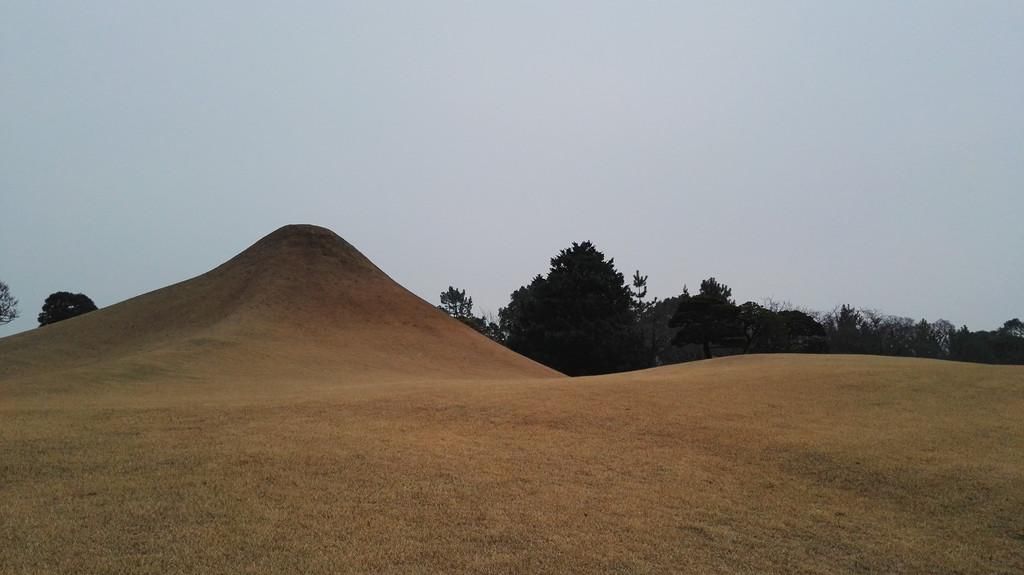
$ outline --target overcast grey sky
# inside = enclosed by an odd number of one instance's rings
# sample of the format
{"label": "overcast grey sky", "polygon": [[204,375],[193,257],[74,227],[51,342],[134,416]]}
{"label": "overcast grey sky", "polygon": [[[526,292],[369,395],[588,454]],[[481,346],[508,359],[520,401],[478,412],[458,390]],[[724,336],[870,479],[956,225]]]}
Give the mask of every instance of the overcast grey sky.
{"label": "overcast grey sky", "polygon": [[856,2],[322,2],[0,2],[0,277],[21,301],[22,319],[0,329],[1,336],[32,327],[45,295],[58,290],[85,292],[101,307],[207,271],[285,223],[315,223],[336,230],[404,286],[432,302],[449,283],[467,289],[482,310],[496,311],[516,288],[547,269],[549,258],[572,241],[593,240],[628,277],[637,268],[650,275],[651,294],[668,297],[712,274],[731,285],[739,301],[774,297],[819,310],[845,303],[990,330],[1024,310],[1024,1]]}

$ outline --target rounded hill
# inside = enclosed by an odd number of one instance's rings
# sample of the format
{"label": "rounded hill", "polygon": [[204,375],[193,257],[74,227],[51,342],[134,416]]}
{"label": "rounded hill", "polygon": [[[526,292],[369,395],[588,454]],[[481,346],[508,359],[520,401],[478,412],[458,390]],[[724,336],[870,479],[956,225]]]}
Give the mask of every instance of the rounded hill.
{"label": "rounded hill", "polygon": [[548,377],[561,375],[487,339],[400,286],[349,243],[330,230],[312,225],[289,225],[276,230],[225,263],[204,274],[85,315],[0,340],[0,380],[27,380],[44,371],[51,380],[55,372],[92,381],[147,379],[209,379],[235,377],[320,375],[343,381],[388,378],[495,378]]}

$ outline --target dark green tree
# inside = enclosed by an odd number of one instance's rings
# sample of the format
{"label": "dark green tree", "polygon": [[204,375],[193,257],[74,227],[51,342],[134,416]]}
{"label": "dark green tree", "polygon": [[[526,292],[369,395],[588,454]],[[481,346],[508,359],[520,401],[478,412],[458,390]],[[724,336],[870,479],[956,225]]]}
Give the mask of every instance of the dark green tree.
{"label": "dark green tree", "polygon": [[1006,364],[1024,364],[1024,323],[1019,319],[1015,318],[1005,322],[1001,328],[991,333],[990,340],[997,363]]}
{"label": "dark green tree", "polygon": [[783,324],[785,331],[786,342],[784,351],[799,353],[826,353],[828,349],[825,328],[810,315],[800,310],[791,309],[781,311],[777,313]]}
{"label": "dark green tree", "polygon": [[788,308],[789,304],[767,300],[765,307],[753,302],[747,302],[739,306],[739,318],[742,324],[745,341],[744,353],[750,352],[763,353],[822,353],[828,350],[825,328],[808,314],[800,310]]}
{"label": "dark green tree", "polygon": [[758,351],[773,351],[771,342],[780,336],[772,337],[774,332],[779,331],[781,324],[776,313],[752,301],[748,301],[738,306],[737,317],[741,325],[741,331],[743,339],[743,354],[758,349],[754,343],[763,343]]}
{"label": "dark green tree", "polygon": [[513,292],[509,305],[499,312],[501,330],[506,334],[508,347],[524,355],[569,375],[589,375],[629,370],[643,366],[643,355],[636,327],[634,297],[622,274],[616,270],[613,259],[607,259],[591,242],[575,243],[552,258],[547,276],[537,276],[527,285]]}
{"label": "dark green tree", "polygon": [[825,315],[823,323],[829,339],[831,351],[835,353],[868,353],[867,346],[862,331],[866,321],[862,314],[856,308],[844,304]]}
{"label": "dark green tree", "polygon": [[1018,318],[1013,318],[1013,319],[1006,321],[999,331],[1005,335],[1013,337],[1024,338],[1024,323]]}
{"label": "dark green tree", "polygon": [[20,316],[17,308],[18,300],[10,293],[9,286],[0,280],[0,325],[7,324]]}
{"label": "dark green tree", "polygon": [[441,305],[437,307],[452,317],[460,320],[473,317],[472,313],[473,303],[472,298],[467,295],[465,290],[459,290],[450,285],[448,289],[440,294]]}
{"label": "dark green tree", "polygon": [[672,343],[679,329],[668,326],[678,306],[680,296],[674,296],[657,301],[649,312],[651,324],[653,328],[654,355],[652,365],[669,365],[698,359],[702,358],[702,352],[695,353],[687,347],[680,347]]}
{"label": "dark green tree", "polygon": [[658,349],[657,332],[657,317],[654,311],[659,302],[659,298],[647,299],[647,276],[643,275],[637,270],[632,278],[631,293],[632,299],[631,303],[638,332],[644,348],[644,355],[643,368],[656,365]]}
{"label": "dark green tree", "polygon": [[647,275],[641,276],[638,269],[634,274],[632,281],[630,292],[631,296],[631,306],[634,311],[634,315],[638,321],[643,315],[646,310],[650,309],[654,304],[646,301],[647,291]]}
{"label": "dark green tree", "polygon": [[938,333],[926,319],[922,319],[913,327],[913,336],[911,344],[912,355],[916,357],[933,358],[939,358],[943,356],[940,342],[938,338]]}
{"label": "dark green tree", "polygon": [[732,293],[731,288],[724,284],[717,281],[715,277],[711,277],[702,281],[700,287],[700,294],[718,298],[733,304]]}
{"label": "dark green tree", "polygon": [[993,349],[991,334],[985,331],[971,332],[965,324],[950,336],[950,355],[952,360],[981,363],[997,363],[998,359]]}
{"label": "dark green tree", "polygon": [[743,324],[739,317],[739,308],[731,301],[731,289],[712,278],[702,281],[700,294],[691,296],[685,286],[683,293],[679,298],[679,304],[668,326],[679,329],[672,342],[676,345],[698,344],[702,346],[705,359],[712,358],[712,345],[732,343],[744,337]]}
{"label": "dark green tree", "polygon": [[38,316],[38,323],[42,326],[58,322],[96,310],[98,308],[89,297],[80,293],[73,293],[60,291],[54,293],[47,297],[42,308],[42,312]]}

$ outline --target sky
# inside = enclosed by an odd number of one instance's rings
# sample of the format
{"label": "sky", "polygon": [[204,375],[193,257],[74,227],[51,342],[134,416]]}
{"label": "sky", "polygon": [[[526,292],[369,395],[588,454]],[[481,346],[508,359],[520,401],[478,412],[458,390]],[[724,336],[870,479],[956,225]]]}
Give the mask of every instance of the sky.
{"label": "sky", "polygon": [[913,318],[944,319],[976,329],[993,329],[1024,310],[1024,1],[518,2],[0,2],[0,277],[20,301],[21,319],[0,328],[0,337],[32,328],[45,296],[54,291],[85,292],[101,307],[204,273],[283,224],[310,223],[328,227],[352,243],[397,281],[433,304],[448,284],[468,290],[479,312],[497,313],[511,292],[548,268],[550,258],[575,241],[592,240],[628,278],[637,269],[649,276],[650,295],[668,298],[712,275],[730,285],[738,302],[771,298],[822,311],[843,303]]}

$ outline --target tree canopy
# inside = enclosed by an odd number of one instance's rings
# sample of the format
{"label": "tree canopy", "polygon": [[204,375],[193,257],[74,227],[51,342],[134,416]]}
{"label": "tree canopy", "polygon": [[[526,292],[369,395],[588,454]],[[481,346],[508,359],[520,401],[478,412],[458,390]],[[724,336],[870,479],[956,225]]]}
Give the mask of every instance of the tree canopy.
{"label": "tree canopy", "polygon": [[466,291],[457,289],[450,285],[448,289],[440,294],[441,305],[438,307],[456,319],[465,319],[473,317],[472,311],[473,305],[472,297],[467,296]]}
{"label": "tree canopy", "polygon": [[42,312],[37,316],[40,326],[51,324],[84,314],[98,309],[92,300],[84,294],[60,291],[54,293],[47,297],[42,308]]}
{"label": "tree canopy", "polygon": [[740,318],[739,309],[731,299],[731,288],[711,277],[701,283],[701,291],[696,295],[690,295],[686,287],[680,296],[677,308],[669,323],[669,327],[678,328],[672,344],[681,346],[689,344],[698,344],[702,346],[704,358],[712,358],[712,345],[735,341],[743,336],[743,324]]}
{"label": "tree canopy", "polygon": [[507,335],[506,343],[511,349],[569,375],[589,375],[634,369],[643,365],[641,342],[636,326],[637,298],[615,267],[613,259],[607,259],[591,242],[574,243],[551,259],[547,276],[536,275],[531,282],[512,293],[510,304],[499,312],[501,329]]}

